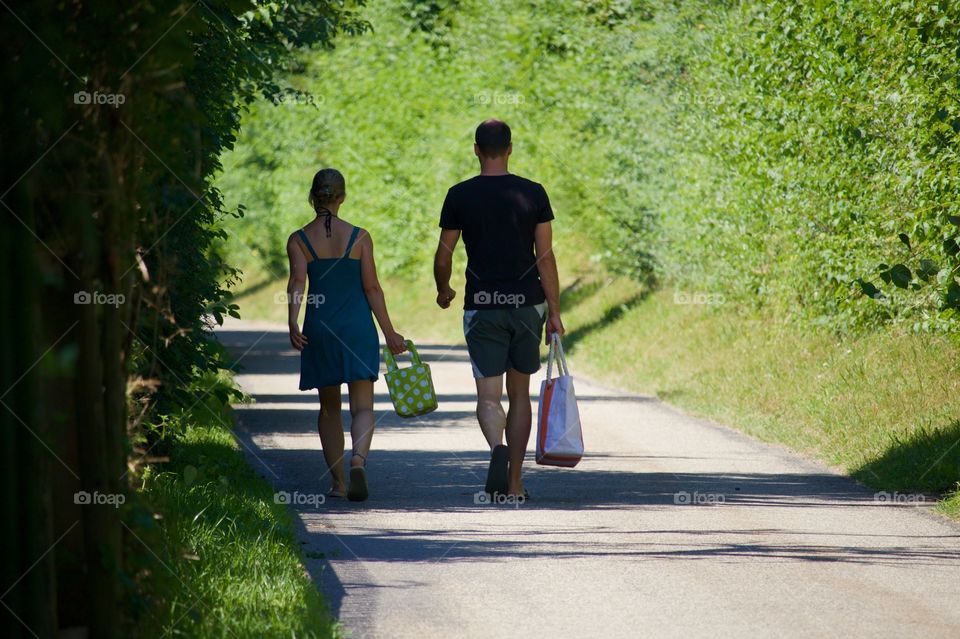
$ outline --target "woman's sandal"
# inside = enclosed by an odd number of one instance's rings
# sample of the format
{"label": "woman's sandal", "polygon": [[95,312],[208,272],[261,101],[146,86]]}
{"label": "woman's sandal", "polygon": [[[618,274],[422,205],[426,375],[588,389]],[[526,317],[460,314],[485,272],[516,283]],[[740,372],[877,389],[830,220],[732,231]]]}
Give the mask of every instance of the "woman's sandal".
{"label": "woman's sandal", "polygon": [[349,476],[349,487],[347,493],[348,500],[353,501],[364,501],[369,497],[367,478],[365,469],[366,457],[359,453],[353,453],[354,456],[359,457],[363,460],[365,466],[351,466]]}
{"label": "woman's sandal", "polygon": [[333,498],[342,499],[346,496],[343,490],[336,490],[331,488],[325,495],[329,498]]}

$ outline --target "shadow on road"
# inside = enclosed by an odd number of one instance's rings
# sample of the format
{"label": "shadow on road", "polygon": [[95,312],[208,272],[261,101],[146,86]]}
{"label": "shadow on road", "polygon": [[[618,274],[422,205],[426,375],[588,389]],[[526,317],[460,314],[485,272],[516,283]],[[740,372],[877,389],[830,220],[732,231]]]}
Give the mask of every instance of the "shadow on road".
{"label": "shadow on road", "polygon": [[[759,518],[711,517],[728,508],[834,509],[914,508],[878,502],[873,492],[843,477],[825,472],[768,473],[750,472],[662,472],[658,469],[683,467],[682,459],[722,460],[721,456],[689,457],[592,450],[578,469],[539,467],[529,461],[524,481],[533,498],[521,504],[490,505],[481,500],[488,456],[478,430],[467,435],[461,418],[474,417],[472,393],[442,394],[440,411],[405,421],[389,410],[377,411],[379,433],[438,433],[447,428],[465,440],[439,450],[377,449],[376,438],[368,465],[372,498],[363,504],[331,499],[316,505],[295,505],[294,523],[305,552],[305,566],[326,595],[335,616],[347,594],[342,574],[347,569],[351,591],[383,587],[364,574],[365,562],[458,562],[607,557],[626,562],[660,559],[692,561],[707,559],[723,562],[814,562],[883,565],[934,565],[960,561],[960,552],[935,541],[960,535],[873,535],[878,543],[865,547],[862,534],[824,533],[751,524]],[[254,468],[280,491],[313,495],[323,494],[330,487],[316,429],[318,405],[314,392],[258,393],[256,403],[236,407],[238,440],[248,452]],[[289,346],[285,332],[218,331],[217,336],[249,375],[296,375],[300,355]],[[426,362],[468,360],[465,348],[426,344],[419,348]],[[670,513],[666,527],[662,516],[655,519],[660,525],[624,531],[620,515],[632,511]],[[561,525],[516,527],[517,517],[535,520],[539,511],[561,511]],[[580,396],[581,403],[607,401],[649,403],[655,399],[613,394]],[[396,528],[386,522],[411,520],[390,515],[417,512],[416,527]],[[722,527],[717,521],[745,521],[752,525]],[[459,514],[458,526],[449,526],[446,514]],[[389,397],[377,393],[376,402],[389,405]],[[271,445],[273,435],[283,438],[283,445]],[[374,516],[351,518],[350,513],[367,513]],[[349,411],[344,411],[345,430],[349,429]],[[630,521],[645,521],[642,513]]]}

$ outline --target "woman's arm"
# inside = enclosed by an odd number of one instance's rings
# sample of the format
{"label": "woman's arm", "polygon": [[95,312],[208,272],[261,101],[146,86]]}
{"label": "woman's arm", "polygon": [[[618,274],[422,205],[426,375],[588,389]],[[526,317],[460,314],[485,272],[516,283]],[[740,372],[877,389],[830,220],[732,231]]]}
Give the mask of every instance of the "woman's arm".
{"label": "woman's arm", "polygon": [[381,329],[388,347],[395,354],[403,353],[406,349],[403,336],[395,331],[389,317],[383,292],[378,279],[375,262],[372,238],[366,231],[362,231],[358,242],[361,248],[361,276],[363,288],[372,311]]}
{"label": "woman's arm", "polygon": [[307,339],[300,330],[298,320],[306,283],[307,265],[306,259],[296,240],[295,232],[288,237],[287,248],[290,270],[287,288],[288,318],[288,326],[291,344],[297,351],[302,351],[307,343]]}

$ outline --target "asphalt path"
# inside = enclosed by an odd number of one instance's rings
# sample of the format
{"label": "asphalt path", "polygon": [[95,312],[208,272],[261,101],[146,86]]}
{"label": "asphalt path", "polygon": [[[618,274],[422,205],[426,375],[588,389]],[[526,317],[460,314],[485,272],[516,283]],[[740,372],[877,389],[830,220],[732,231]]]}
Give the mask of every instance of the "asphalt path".
{"label": "asphalt path", "polygon": [[[376,386],[377,427],[368,466],[372,497],[361,504],[321,497],[330,486],[316,430],[318,403],[314,392],[298,392],[299,355],[289,345],[285,327],[244,321],[228,323],[217,335],[243,367],[237,381],[257,401],[237,407],[237,436],[254,467],[291,501],[306,567],[350,637],[771,637],[960,637],[960,527],[931,512],[932,501],[910,495],[879,494],[785,449],[761,443],[727,427],[689,416],[655,399],[624,393],[574,375],[588,454],[575,470],[535,466],[530,452],[524,481],[532,496],[525,504],[478,504],[489,456],[474,416],[474,388],[465,346],[423,343],[419,350],[431,367],[440,402],[438,411],[417,419],[401,419],[394,414],[381,376]],[[532,379],[534,404],[541,378]]]}

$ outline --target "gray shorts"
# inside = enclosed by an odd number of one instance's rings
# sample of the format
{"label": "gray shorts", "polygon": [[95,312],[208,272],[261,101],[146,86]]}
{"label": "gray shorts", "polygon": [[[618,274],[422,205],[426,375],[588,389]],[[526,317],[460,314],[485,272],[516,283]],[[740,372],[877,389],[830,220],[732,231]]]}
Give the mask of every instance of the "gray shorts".
{"label": "gray shorts", "polygon": [[540,369],[540,349],[547,305],[543,303],[534,306],[500,309],[464,310],[464,333],[475,378],[503,375],[509,368],[531,375]]}

